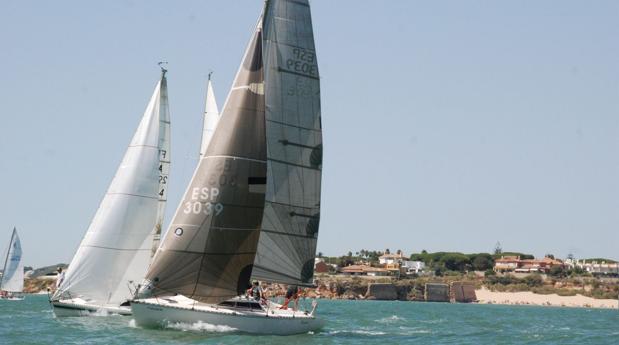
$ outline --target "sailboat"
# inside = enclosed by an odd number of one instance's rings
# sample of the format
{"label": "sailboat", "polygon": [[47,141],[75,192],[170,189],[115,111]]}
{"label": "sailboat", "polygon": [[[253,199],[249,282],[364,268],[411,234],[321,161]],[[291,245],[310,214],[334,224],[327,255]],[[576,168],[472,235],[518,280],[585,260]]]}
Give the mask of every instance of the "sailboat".
{"label": "sailboat", "polygon": [[24,272],[22,257],[22,250],[20,240],[16,230],[14,227],[3,267],[3,273],[2,278],[0,281],[0,299],[13,300],[23,300]]}
{"label": "sailboat", "polygon": [[162,73],[138,127],[132,139],[121,163],[64,277],[59,277],[58,288],[52,297],[51,302],[56,316],[83,316],[95,313],[111,313],[125,315],[131,315],[131,310],[127,301],[134,293],[138,283],[143,277],[157,247],[162,225],[167,195],[167,188],[170,160],[169,142],[170,128],[166,74],[167,70],[161,67]]}
{"label": "sailboat", "polygon": [[247,48],[222,112],[221,118],[205,153],[201,159],[157,253],[131,306],[136,325],[150,327],[164,327],[169,323],[193,323],[200,322],[232,328],[242,332],[261,334],[298,334],[321,328],[324,322],[315,315],[316,303],[310,311],[283,309],[275,302],[250,299],[243,295],[251,279],[309,287],[313,285],[314,262],[320,215],[320,192],[322,161],[322,140],[319,78],[308,0],[267,0],[262,14]]}

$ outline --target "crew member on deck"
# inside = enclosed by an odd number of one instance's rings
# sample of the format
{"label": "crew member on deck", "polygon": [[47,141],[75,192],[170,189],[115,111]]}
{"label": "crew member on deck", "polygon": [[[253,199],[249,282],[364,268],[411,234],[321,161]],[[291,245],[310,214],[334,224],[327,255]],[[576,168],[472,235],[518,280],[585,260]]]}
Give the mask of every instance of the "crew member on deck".
{"label": "crew member on deck", "polygon": [[279,308],[284,310],[288,309],[288,306],[292,298],[293,300],[294,298],[295,305],[294,310],[298,310],[299,299],[299,295],[301,291],[301,289],[296,285],[289,285],[289,286],[286,292],[284,304]]}
{"label": "crew member on deck", "polygon": [[261,287],[260,286],[258,281],[254,281],[252,286],[247,290],[247,295],[248,295],[257,301],[261,301],[263,297],[263,292]]}
{"label": "crew member on deck", "polygon": [[64,279],[65,274],[60,266],[59,268],[58,266],[57,271],[56,288],[58,289],[63,281]]}

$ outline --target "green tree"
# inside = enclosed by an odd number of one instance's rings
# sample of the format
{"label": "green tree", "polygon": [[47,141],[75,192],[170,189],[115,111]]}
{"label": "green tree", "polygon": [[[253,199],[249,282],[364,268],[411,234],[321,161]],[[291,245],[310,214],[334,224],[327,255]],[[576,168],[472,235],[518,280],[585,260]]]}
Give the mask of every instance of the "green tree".
{"label": "green tree", "polygon": [[476,255],[472,261],[472,266],[474,270],[479,271],[485,271],[489,269],[492,269],[494,265],[494,262],[489,254],[485,255]]}
{"label": "green tree", "polygon": [[457,253],[448,253],[441,257],[440,261],[448,270],[457,271],[464,271],[470,263],[469,258],[465,255]]}
{"label": "green tree", "polygon": [[564,267],[560,265],[554,265],[556,266],[552,266],[548,272],[549,275],[553,277],[564,277],[568,274],[567,273]]}

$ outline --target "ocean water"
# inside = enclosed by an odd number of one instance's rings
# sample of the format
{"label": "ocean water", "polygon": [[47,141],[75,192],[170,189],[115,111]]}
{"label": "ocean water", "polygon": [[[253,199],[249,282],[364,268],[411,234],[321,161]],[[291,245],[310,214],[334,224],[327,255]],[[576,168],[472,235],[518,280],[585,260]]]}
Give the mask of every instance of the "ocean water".
{"label": "ocean water", "polygon": [[266,344],[270,345],[287,344],[580,344],[619,344],[619,310],[557,308],[546,307],[427,303],[388,301],[340,301],[320,300],[318,313],[329,322],[324,329],[315,333],[292,336],[261,336],[241,334],[219,326],[202,324],[186,325],[176,325],[169,329],[156,330],[136,328],[130,317],[114,316],[101,316],[55,319],[45,296],[29,296],[23,301],[0,301],[0,344]]}

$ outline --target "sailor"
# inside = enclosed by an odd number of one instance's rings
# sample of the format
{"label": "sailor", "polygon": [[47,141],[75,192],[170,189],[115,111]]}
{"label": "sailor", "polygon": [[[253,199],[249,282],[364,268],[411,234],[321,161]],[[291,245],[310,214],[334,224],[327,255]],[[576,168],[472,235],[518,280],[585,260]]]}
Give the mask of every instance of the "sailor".
{"label": "sailor", "polygon": [[288,306],[291,300],[294,299],[295,305],[294,310],[298,309],[299,300],[298,300],[301,289],[296,285],[289,285],[287,291],[286,290],[285,300],[283,304],[280,308],[285,310],[288,309]]}
{"label": "sailor", "polygon": [[252,286],[246,291],[249,296],[257,301],[261,301],[263,297],[263,292],[261,287],[260,286],[258,281],[254,281]]}
{"label": "sailor", "polygon": [[63,268],[59,267],[57,269],[57,273],[56,288],[58,289],[62,283],[64,279],[65,274],[62,269]]}

